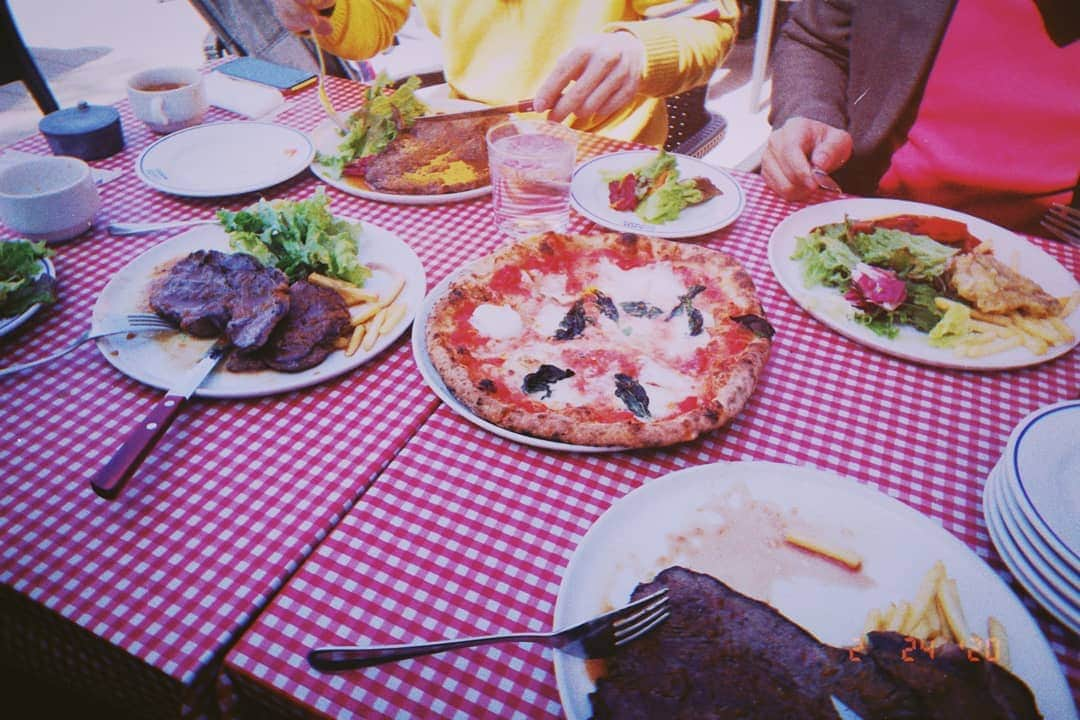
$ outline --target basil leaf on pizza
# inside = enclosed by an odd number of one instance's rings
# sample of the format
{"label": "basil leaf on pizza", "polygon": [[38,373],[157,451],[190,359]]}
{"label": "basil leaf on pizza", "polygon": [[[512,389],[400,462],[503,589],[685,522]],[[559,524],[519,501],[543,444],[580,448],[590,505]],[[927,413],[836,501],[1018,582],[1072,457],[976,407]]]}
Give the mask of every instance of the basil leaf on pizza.
{"label": "basil leaf on pizza", "polygon": [[432,363],[450,392],[478,416],[508,430],[558,442],[590,446],[649,447],[685,442],[727,423],[746,405],[769,356],[772,332],[748,274],[733,257],[705,248],[631,234],[607,233],[572,235],[548,233],[505,246],[469,266],[433,305],[426,329],[426,344]]}

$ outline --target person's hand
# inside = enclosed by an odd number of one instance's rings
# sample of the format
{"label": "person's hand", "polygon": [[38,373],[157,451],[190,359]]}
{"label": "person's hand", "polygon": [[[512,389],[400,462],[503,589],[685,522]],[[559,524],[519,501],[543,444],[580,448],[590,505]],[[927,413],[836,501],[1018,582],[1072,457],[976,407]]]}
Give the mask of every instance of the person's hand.
{"label": "person's hand", "polygon": [[815,168],[826,173],[831,173],[845,164],[852,154],[853,140],[848,132],[822,122],[801,117],[793,117],[770,134],[762,159],[761,173],[767,185],[775,192],[787,200],[802,200],[819,186],[813,174]]}
{"label": "person's hand", "polygon": [[633,33],[617,31],[591,36],[559,58],[553,71],[543,83],[534,98],[534,108],[538,111],[550,110],[548,117],[554,121],[561,121],[572,113],[583,120],[607,117],[629,103],[635,96],[641,84],[646,52],[642,43]]}
{"label": "person's hand", "polygon": [[317,11],[335,6],[336,0],[271,0],[274,12],[285,28],[295,33],[302,33],[311,31],[319,35],[329,35],[332,31],[332,26],[328,18],[321,15]]}

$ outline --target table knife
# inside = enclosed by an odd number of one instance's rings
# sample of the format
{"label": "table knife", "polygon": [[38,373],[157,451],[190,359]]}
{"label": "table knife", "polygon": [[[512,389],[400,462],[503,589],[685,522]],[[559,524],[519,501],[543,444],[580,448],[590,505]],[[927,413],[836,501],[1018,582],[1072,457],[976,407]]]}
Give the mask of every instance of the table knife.
{"label": "table knife", "polygon": [[502,114],[514,113],[531,112],[534,108],[532,99],[527,99],[512,104],[488,107],[480,109],[420,116],[415,119],[416,122],[423,121],[433,121],[456,120]]}
{"label": "table knife", "polygon": [[115,498],[128,480],[171,423],[181,407],[210,374],[225,354],[230,345],[227,339],[220,337],[192,367],[180,376],[142,422],[128,437],[108,462],[91,479],[91,486],[96,494],[107,499]]}
{"label": "table knife", "polygon": [[831,696],[832,702],[840,720],[862,720],[861,716],[847,706],[835,696]]}

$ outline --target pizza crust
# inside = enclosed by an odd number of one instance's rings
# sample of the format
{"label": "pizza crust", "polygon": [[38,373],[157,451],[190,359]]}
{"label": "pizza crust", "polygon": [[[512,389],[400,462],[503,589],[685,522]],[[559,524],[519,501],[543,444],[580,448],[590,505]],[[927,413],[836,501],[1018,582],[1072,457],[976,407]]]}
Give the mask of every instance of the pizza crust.
{"label": "pizza crust", "polygon": [[[588,446],[651,447],[689,441],[730,421],[745,406],[767,361],[772,342],[731,319],[745,314],[765,318],[750,277],[734,258],[706,248],[629,234],[562,235],[550,233],[507,245],[470,265],[450,286],[447,293],[434,304],[426,328],[426,344],[432,363],[450,392],[478,416],[508,430],[558,442]],[[618,367],[631,369],[629,375],[651,365],[675,387],[691,386],[694,392],[672,407],[679,392],[671,391],[673,400],[646,417],[639,417],[620,401],[608,376]],[[597,298],[608,292],[626,297],[651,293],[654,298],[686,293],[691,282],[704,286],[690,303],[702,315],[703,331],[691,338],[686,312],[673,313],[670,305],[653,318],[630,318],[623,309],[617,321],[603,318]],[[560,407],[545,406],[543,392],[527,393],[521,386],[525,370],[534,370],[546,352],[557,360],[551,364],[574,373],[566,382],[576,389]],[[505,305],[523,313],[524,334],[507,339],[483,336],[469,321],[479,304]],[[572,307],[582,297],[588,313],[580,335],[560,340],[536,331],[541,308],[563,312]],[[665,389],[655,385],[640,385],[651,404],[662,399]],[[668,373],[679,363],[698,365],[679,376]],[[626,289],[620,278],[632,278],[638,285]],[[679,289],[670,286],[672,277],[681,279]],[[656,281],[646,288],[642,278]],[[592,370],[597,357],[604,360]]]}

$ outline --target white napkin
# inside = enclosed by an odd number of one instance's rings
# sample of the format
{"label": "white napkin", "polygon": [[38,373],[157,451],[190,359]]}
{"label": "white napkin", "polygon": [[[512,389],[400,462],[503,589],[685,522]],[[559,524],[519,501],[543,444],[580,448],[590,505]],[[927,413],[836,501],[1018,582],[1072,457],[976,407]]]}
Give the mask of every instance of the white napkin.
{"label": "white napkin", "polygon": [[208,102],[214,106],[256,119],[267,118],[280,112],[285,106],[283,95],[275,88],[227,76],[217,72],[212,72],[205,79]]}

